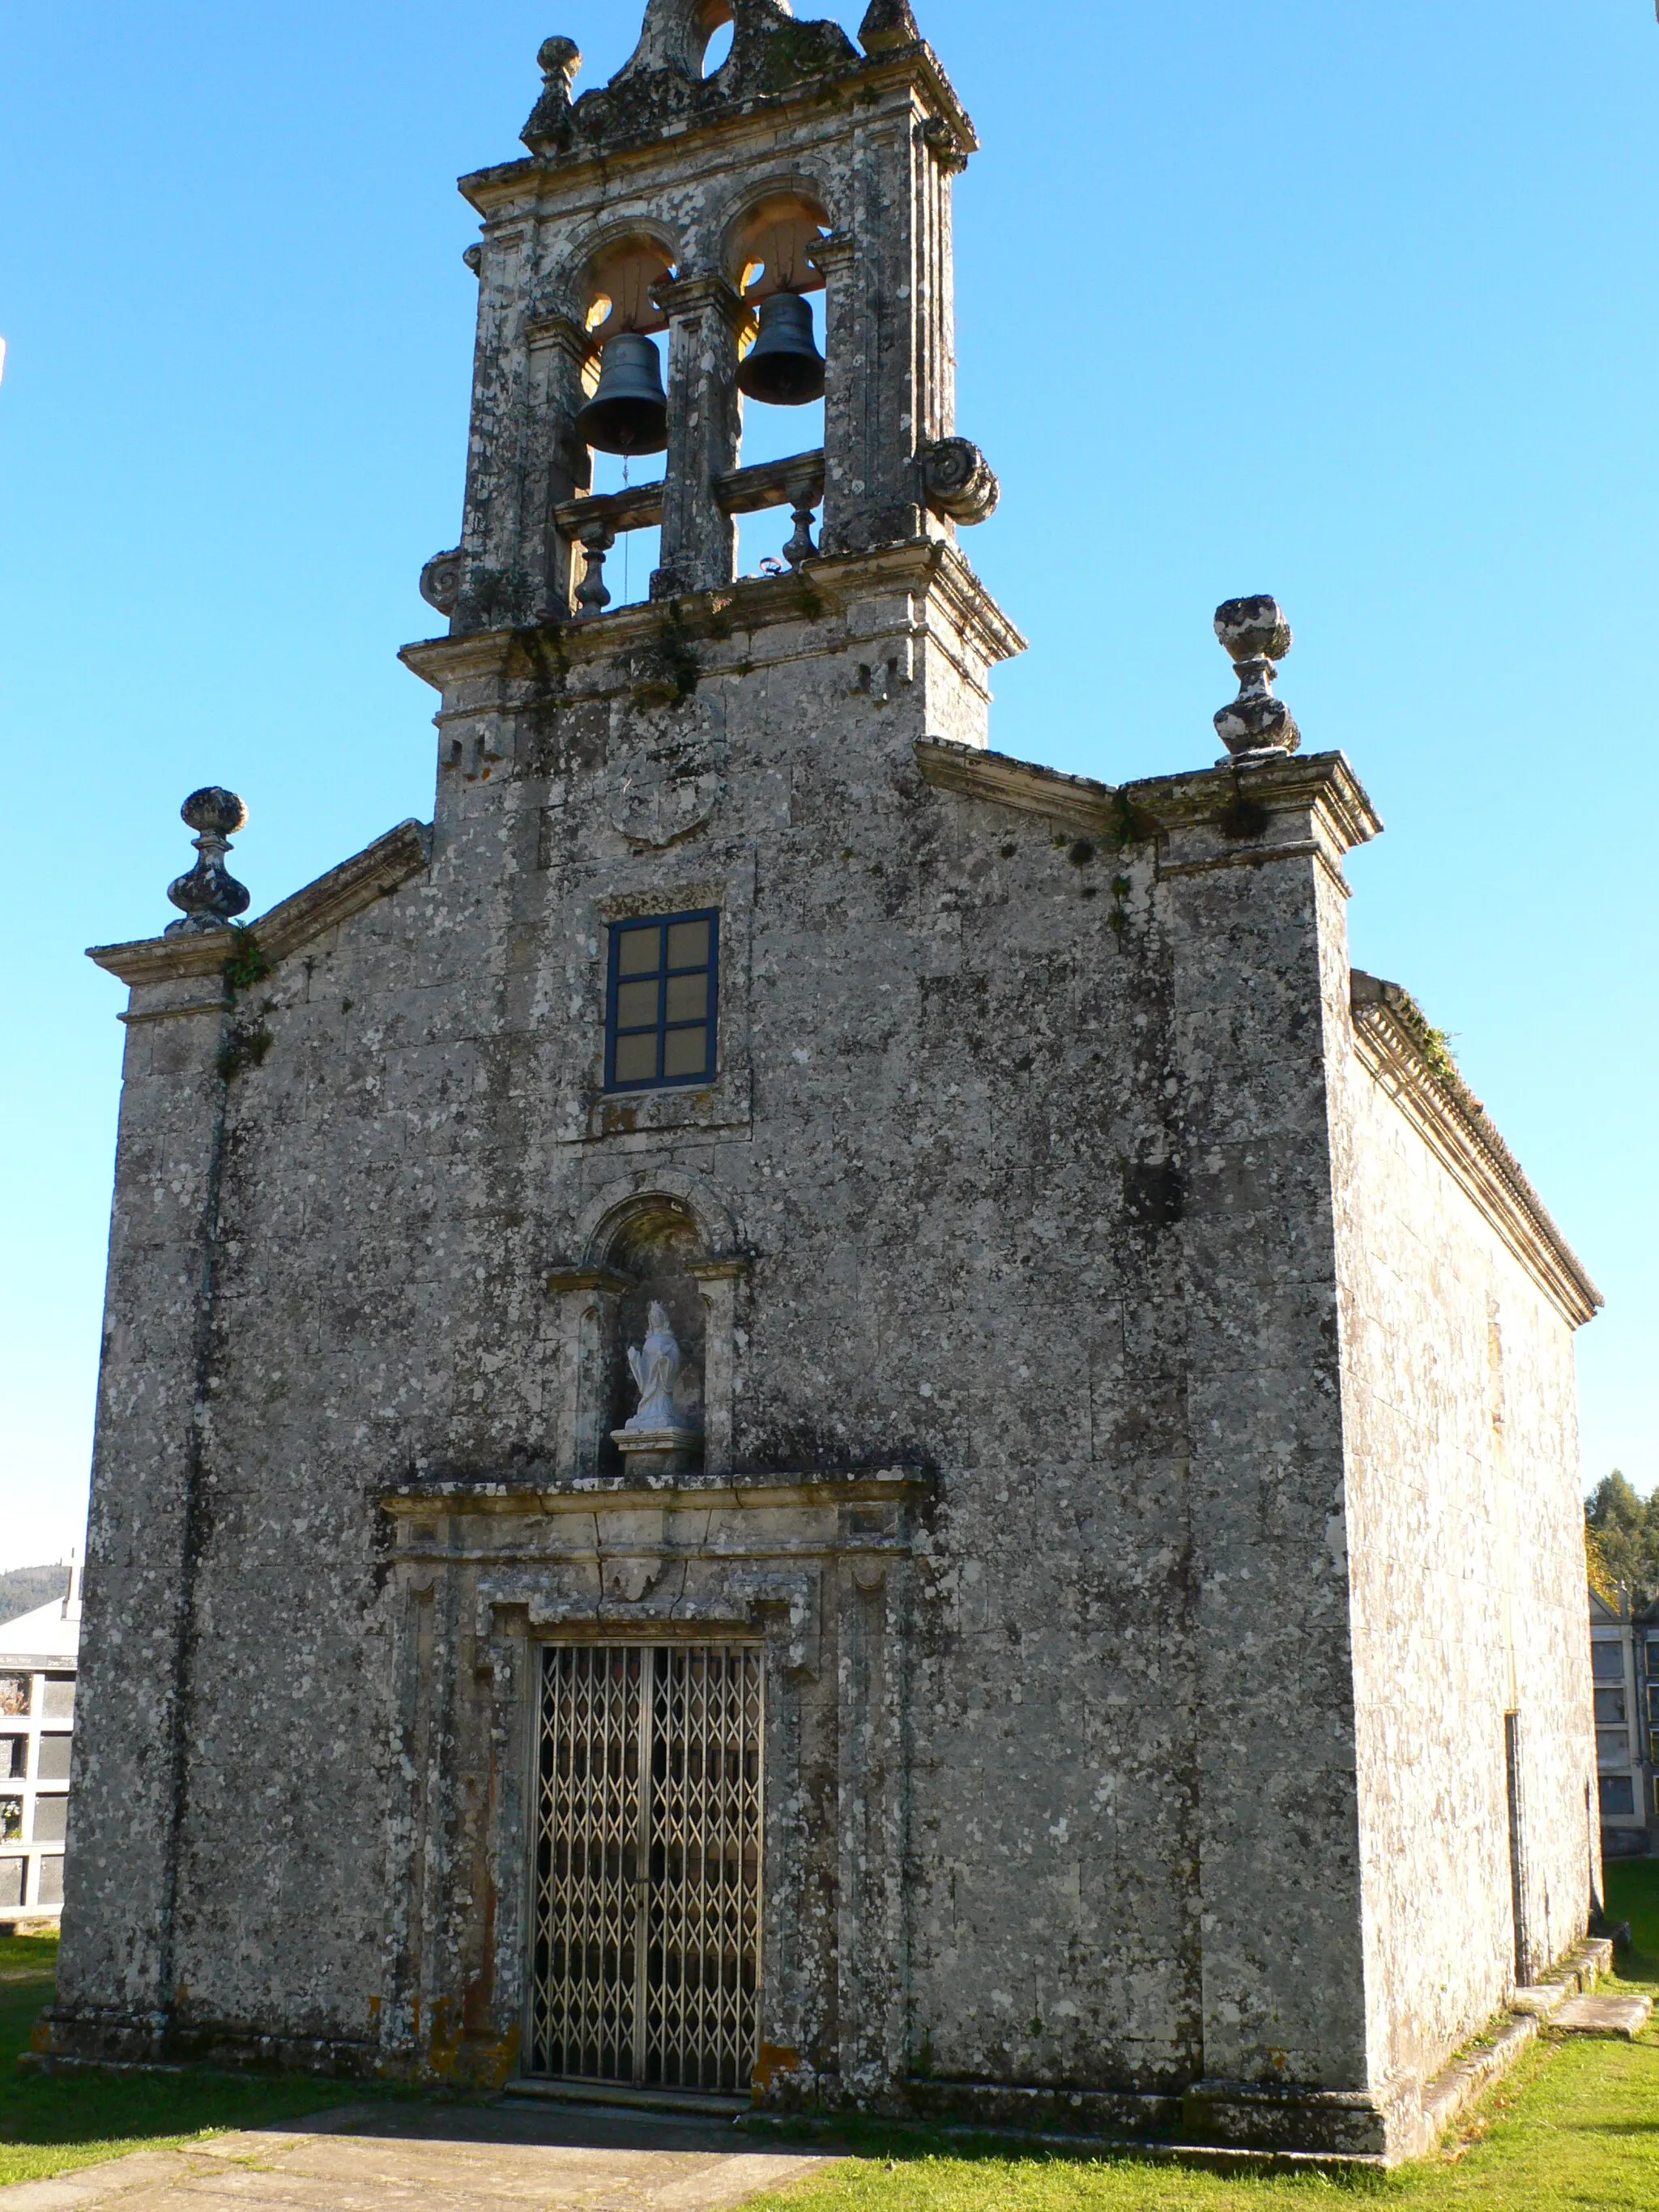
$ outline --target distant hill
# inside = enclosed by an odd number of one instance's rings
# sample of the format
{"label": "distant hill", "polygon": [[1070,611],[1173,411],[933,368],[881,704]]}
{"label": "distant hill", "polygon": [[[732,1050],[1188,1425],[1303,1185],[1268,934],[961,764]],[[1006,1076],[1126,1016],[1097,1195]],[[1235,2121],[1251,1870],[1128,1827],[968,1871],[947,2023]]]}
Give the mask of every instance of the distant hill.
{"label": "distant hill", "polygon": [[67,1589],[70,1569],[67,1563],[21,1567],[0,1573],[0,1626],[34,1610],[55,1598],[62,1598]]}

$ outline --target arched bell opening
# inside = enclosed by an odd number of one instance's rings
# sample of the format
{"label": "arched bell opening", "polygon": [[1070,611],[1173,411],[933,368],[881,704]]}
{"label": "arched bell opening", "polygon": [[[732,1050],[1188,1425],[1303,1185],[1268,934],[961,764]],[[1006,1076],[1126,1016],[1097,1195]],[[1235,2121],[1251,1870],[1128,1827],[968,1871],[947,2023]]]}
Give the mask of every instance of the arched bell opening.
{"label": "arched bell opening", "polygon": [[707,1357],[707,1310],[701,1284],[691,1270],[704,1256],[702,1240],[690,1211],[670,1199],[653,1198],[626,1212],[605,1244],[605,1267],[627,1286],[610,1302],[601,1355],[599,1470],[604,1474],[624,1472],[624,1460],[612,1433],[625,1427],[640,1407],[641,1395],[627,1353],[644,1348],[652,1327],[652,1308],[665,1310],[680,1358],[672,1401],[680,1423],[700,1437],[703,1426],[703,1397]]}
{"label": "arched bell opening", "polygon": [[[743,343],[737,380],[743,399],[741,463],[746,467],[822,449],[825,434],[824,389],[827,369],[823,276],[812,262],[812,251],[831,228],[824,206],[805,190],[793,187],[774,191],[748,208],[732,226],[727,248],[727,271],[754,319]],[[771,507],[743,516],[739,526],[738,573],[778,571],[797,526],[787,507]]]}
{"label": "arched bell opening", "polygon": [[577,416],[576,432],[593,456],[592,490],[597,495],[661,479],[665,472],[668,422],[664,351],[659,341],[669,321],[653,297],[655,288],[676,274],[669,250],[655,238],[636,237],[610,245],[590,263],[583,287],[584,319],[592,347],[583,374],[584,403]]}

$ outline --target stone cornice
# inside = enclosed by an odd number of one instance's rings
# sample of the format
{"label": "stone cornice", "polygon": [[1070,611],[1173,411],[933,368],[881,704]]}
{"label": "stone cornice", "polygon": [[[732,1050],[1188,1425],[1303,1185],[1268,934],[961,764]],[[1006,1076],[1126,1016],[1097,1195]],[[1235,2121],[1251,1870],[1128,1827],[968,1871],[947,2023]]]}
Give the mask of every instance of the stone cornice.
{"label": "stone cornice", "polygon": [[1138,780],[1121,787],[1125,799],[1163,833],[1216,822],[1225,813],[1237,817],[1228,841],[1243,850],[1271,837],[1271,829],[1264,826],[1255,840],[1245,830],[1245,817],[1250,808],[1259,808],[1269,817],[1316,812],[1340,851],[1345,853],[1381,834],[1384,826],[1344,753],[1333,751],[1292,755],[1241,769],[1230,764],[1171,777]]}
{"label": "stone cornice", "polygon": [[[307,942],[375,903],[425,867],[429,854],[429,829],[410,819],[270,910],[251,927],[266,958],[275,965]],[[133,988],[222,974],[236,939],[228,930],[89,948],[88,957]]]}
{"label": "stone cornice", "polygon": [[923,41],[860,61],[842,70],[823,72],[777,93],[760,94],[671,118],[664,126],[602,141],[577,140],[563,153],[529,155],[464,175],[457,189],[489,223],[532,212],[547,185],[563,191],[592,178],[611,184],[668,154],[678,166],[698,148],[740,124],[762,125],[769,131],[799,117],[811,119],[823,112],[827,95],[837,110],[852,99],[864,101],[907,89],[931,114],[946,125],[963,161],[981,149],[975,128],[932,46]]}
{"label": "stone cornice", "polygon": [[[1346,757],[1340,752],[1291,757],[1240,774],[1229,767],[1115,787],[939,738],[919,741],[915,754],[923,779],[936,788],[1045,817],[1060,826],[1100,836],[1119,844],[1181,839],[1178,855],[1168,848],[1160,856],[1160,877],[1304,855],[1318,849],[1294,830],[1311,815],[1338,855],[1377,834],[1382,826]],[[1194,841],[1181,833],[1212,830],[1215,836]]]}
{"label": "stone cornice", "polygon": [[1432,1064],[1410,1014],[1408,995],[1399,987],[1356,970],[1350,979],[1353,1033],[1359,1060],[1395,1101],[1431,1149],[1571,1324],[1578,1327],[1592,1319],[1605,1302],[1488,1116],[1456,1072]]}
{"label": "stone cornice", "polygon": [[707,1512],[710,1509],[763,1510],[777,1507],[914,1503],[930,1496],[933,1485],[920,1468],[895,1468],[865,1474],[852,1472],[815,1474],[769,1474],[741,1478],[676,1476],[660,1487],[644,1487],[624,1478],[595,1478],[585,1482],[543,1484],[524,1480],[489,1483],[436,1480],[395,1485],[380,1493],[380,1508],[398,1521],[432,1517],[433,1514],[500,1517],[627,1510]]}
{"label": "stone cornice", "polygon": [[[793,575],[740,579],[716,589],[678,597],[673,603],[686,635],[698,641],[818,618],[827,611],[840,613],[854,600],[904,592],[936,599],[945,618],[987,663],[1010,659],[1026,649],[1026,642],[955,547],[942,540],[917,538],[873,551],[817,557]],[[469,632],[407,644],[398,656],[411,671],[440,691],[479,678],[526,680],[552,656],[574,674],[580,668],[656,641],[668,611],[668,603],[642,601],[596,617],[531,629]]]}
{"label": "stone cornice", "polygon": [[1114,787],[951,740],[927,738],[915,743],[915,753],[923,781],[933,788],[1038,815],[1067,829],[1104,835],[1112,826],[1116,792]]}

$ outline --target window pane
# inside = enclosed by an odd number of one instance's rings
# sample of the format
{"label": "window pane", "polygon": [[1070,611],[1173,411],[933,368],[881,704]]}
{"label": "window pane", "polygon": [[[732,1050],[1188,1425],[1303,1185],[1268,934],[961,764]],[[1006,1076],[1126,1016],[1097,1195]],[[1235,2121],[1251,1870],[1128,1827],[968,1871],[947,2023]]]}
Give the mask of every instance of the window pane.
{"label": "window pane", "polygon": [[0,1675],[0,1714],[13,1716],[26,1716],[30,1711],[31,1679],[28,1675]]}
{"label": "window pane", "polygon": [[657,1038],[654,1031],[647,1035],[618,1038],[616,1048],[615,1079],[623,1084],[654,1080],[657,1073]]}
{"label": "window pane", "polygon": [[709,960],[709,924],[706,921],[675,923],[668,928],[668,966],[672,969],[706,967]]}
{"label": "window pane", "polygon": [[672,1030],[666,1034],[664,1072],[665,1077],[685,1077],[706,1073],[708,1059],[708,1031],[706,1027]]}
{"label": "window pane", "polygon": [[636,1029],[653,1025],[658,1022],[659,986],[655,981],[620,984],[617,992],[617,1018],[619,1030]]}
{"label": "window pane", "polygon": [[708,977],[704,974],[673,976],[668,981],[666,990],[666,1019],[671,1023],[683,1021],[705,1021],[708,1015]]}
{"label": "window pane", "polygon": [[659,968],[661,932],[656,926],[618,931],[618,973],[623,976],[653,973]]}

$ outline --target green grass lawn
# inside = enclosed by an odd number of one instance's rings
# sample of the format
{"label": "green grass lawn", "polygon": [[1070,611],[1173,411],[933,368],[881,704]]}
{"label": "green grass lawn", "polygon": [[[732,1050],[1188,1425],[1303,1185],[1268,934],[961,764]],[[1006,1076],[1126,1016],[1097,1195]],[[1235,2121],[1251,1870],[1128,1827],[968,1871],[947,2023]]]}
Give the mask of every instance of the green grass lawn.
{"label": "green grass lawn", "polygon": [[202,2073],[157,2075],[81,2072],[45,2075],[17,2068],[16,2057],[28,2049],[33,2024],[53,1991],[58,1946],[56,1937],[0,1937],[0,2185],[45,2177],[137,2149],[170,2146],[225,2130],[267,2125],[362,2096],[362,2088],[288,2077],[228,2077]]}
{"label": "green grass lawn", "polygon": [[[1532,2051],[1481,2107],[1466,2138],[1449,2155],[1387,2177],[1233,2179],[1119,2160],[1022,2156],[897,2134],[793,2191],[758,2201],[753,2212],[1293,2212],[1358,2196],[1379,2198],[1395,2212],[1536,2212],[1536,2208],[1567,2208],[1569,2212],[1655,2212],[1659,2206],[1659,2030],[1634,2045],[1579,2042]],[[137,2149],[173,2146],[225,2130],[264,2126],[363,2097],[362,2087],[290,2077],[76,2073],[45,2076],[15,2066],[38,2013],[51,1996],[56,1960],[55,1938],[0,1938],[0,2185],[43,2177]],[[1644,1988],[1659,1998],[1659,1863],[1609,1869],[1609,1910],[1632,1923],[1635,1942],[1614,1987]]]}

